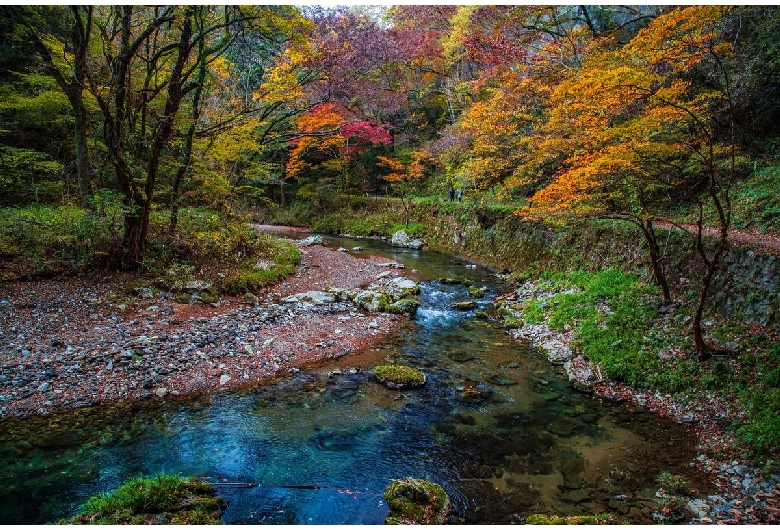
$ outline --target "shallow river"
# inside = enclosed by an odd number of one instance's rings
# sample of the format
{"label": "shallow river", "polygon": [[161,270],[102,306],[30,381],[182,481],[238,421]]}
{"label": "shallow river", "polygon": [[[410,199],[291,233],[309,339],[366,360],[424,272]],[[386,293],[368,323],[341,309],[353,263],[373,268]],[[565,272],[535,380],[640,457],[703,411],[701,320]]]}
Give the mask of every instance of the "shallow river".
{"label": "shallow river", "polygon": [[[475,312],[449,309],[453,302],[470,299],[465,286],[440,283],[443,277],[467,278],[487,290],[479,309],[492,312],[491,299],[509,289],[487,271],[443,254],[394,249],[379,242],[326,238],[326,246],[351,248],[357,245],[405,264],[406,274],[422,282],[421,305],[415,318],[398,335],[365,351],[249,389],[190,399],[82,410],[40,419],[5,422],[0,437],[0,518],[3,524],[42,524],[75,514],[87,496],[113,489],[129,478],[163,472],[209,478],[229,505],[222,521],[228,524],[381,524],[388,512],[382,493],[393,479],[408,476],[428,479],[443,486],[452,499],[459,523],[514,523],[533,513],[583,514],[610,511],[626,515],[635,523],[650,523],[657,476],[662,471],[686,474],[696,487],[701,481],[687,465],[695,454],[693,443],[680,426],[653,416],[596,400],[569,388],[561,369],[548,365],[541,354],[514,342],[497,323],[476,318]],[[372,368],[389,362],[415,365],[427,374],[429,383],[420,390],[400,392],[387,389],[370,380]],[[482,391],[483,399],[472,402],[462,400],[466,386]]]}

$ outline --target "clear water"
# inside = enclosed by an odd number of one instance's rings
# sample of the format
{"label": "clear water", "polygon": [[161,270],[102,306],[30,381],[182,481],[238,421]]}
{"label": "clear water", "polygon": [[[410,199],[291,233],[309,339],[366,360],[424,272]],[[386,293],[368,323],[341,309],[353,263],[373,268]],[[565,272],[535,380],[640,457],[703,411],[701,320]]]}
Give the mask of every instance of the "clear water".
{"label": "clear water", "polygon": [[[113,489],[129,478],[163,472],[208,478],[229,504],[222,521],[228,524],[382,524],[388,512],[382,493],[393,479],[408,476],[426,478],[443,486],[451,497],[460,523],[512,523],[532,513],[582,514],[618,511],[637,523],[650,523],[656,477],[662,470],[686,474],[695,485],[703,483],[686,465],[695,453],[692,442],[680,426],[639,412],[600,402],[570,389],[560,369],[548,365],[540,354],[511,340],[497,323],[475,318],[475,311],[450,310],[452,302],[469,299],[465,286],[440,283],[441,277],[465,277],[488,290],[479,308],[491,312],[490,299],[507,289],[486,270],[466,267],[464,262],[442,254],[394,249],[378,242],[332,239],[325,241],[331,248],[359,246],[401,262],[422,282],[421,305],[417,315],[400,333],[369,350],[249,389],[207,396],[81,410],[49,417],[4,422],[0,440],[0,520],[4,524],[42,524],[75,514],[88,496]],[[417,366],[428,375],[429,385],[419,390],[401,392],[385,389],[369,377],[376,364],[401,363]],[[482,392],[480,401],[464,401],[461,394],[467,386]]]}

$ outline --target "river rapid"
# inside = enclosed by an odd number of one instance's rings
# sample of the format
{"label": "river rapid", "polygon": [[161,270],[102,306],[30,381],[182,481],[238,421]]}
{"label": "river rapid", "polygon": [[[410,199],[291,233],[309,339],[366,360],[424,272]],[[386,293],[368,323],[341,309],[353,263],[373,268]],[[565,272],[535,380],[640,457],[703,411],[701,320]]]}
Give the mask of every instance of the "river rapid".
{"label": "river rapid", "polygon": [[[496,321],[477,318],[477,311],[494,312],[490,300],[510,289],[489,271],[442,253],[393,248],[379,241],[324,238],[328,248],[364,248],[354,254],[378,254],[405,264],[404,274],[421,283],[420,306],[415,317],[395,335],[359,353],[297,371],[254,387],[210,395],[99,407],[22,420],[7,420],[0,436],[0,520],[5,524],[43,524],[74,515],[88,496],[113,489],[132,477],[166,472],[212,480],[228,505],[222,521],[227,524],[381,524],[389,512],[382,494],[393,479],[409,476],[427,479],[444,487],[454,504],[456,522],[470,524],[515,523],[534,513],[571,515],[615,512],[635,523],[652,523],[658,474],[664,471],[684,475],[702,493],[707,482],[689,465],[697,450],[684,428],[668,420],[610,403],[603,403],[570,387],[561,369],[547,364],[543,355],[512,340]],[[374,366],[395,363],[416,366],[428,376],[428,384],[419,390],[391,391],[372,380]],[[463,278],[486,290],[482,298],[473,298],[463,284],[442,283],[441,278]],[[451,304],[466,300],[477,300],[477,310],[455,310]]]}

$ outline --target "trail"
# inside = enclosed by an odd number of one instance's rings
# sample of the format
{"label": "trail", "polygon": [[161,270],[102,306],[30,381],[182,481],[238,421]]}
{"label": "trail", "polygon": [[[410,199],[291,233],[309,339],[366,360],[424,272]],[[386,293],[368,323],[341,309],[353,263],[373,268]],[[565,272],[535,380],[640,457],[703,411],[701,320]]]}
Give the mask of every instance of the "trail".
{"label": "trail", "polygon": [[[780,256],[780,237],[769,234],[764,234],[754,231],[743,231],[731,229],[728,232],[728,238],[730,242],[737,245],[751,250],[758,254],[768,254]],[[668,229],[683,229],[691,233],[695,234],[698,226],[690,224],[675,224],[664,221],[660,221],[655,223],[657,227]],[[710,238],[715,238],[719,237],[719,230],[711,227],[703,227],[703,236]]]}

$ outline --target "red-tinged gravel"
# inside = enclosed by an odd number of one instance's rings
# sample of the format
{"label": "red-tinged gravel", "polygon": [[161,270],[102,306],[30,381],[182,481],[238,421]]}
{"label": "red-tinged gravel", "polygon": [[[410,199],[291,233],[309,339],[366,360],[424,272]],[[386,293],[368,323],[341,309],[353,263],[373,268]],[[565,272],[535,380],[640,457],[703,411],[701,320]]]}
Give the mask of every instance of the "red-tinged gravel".
{"label": "red-tinged gravel", "polygon": [[252,384],[321,360],[338,358],[362,349],[395,329],[405,317],[383,313],[368,313],[347,302],[320,305],[281,303],[281,299],[291,294],[333,286],[345,289],[361,288],[373,282],[379,273],[396,268],[386,259],[371,256],[364,258],[314,245],[301,250],[304,257],[296,275],[257,295],[259,301],[245,304],[239,298],[225,299],[216,304],[177,304],[169,294],[126,301],[116,295],[137,278],[129,275],[111,275],[102,279],[88,278],[19,282],[0,292],[0,419],[44,415],[58,409],[82,407],[117,400],[156,399],[169,395],[193,394]]}

